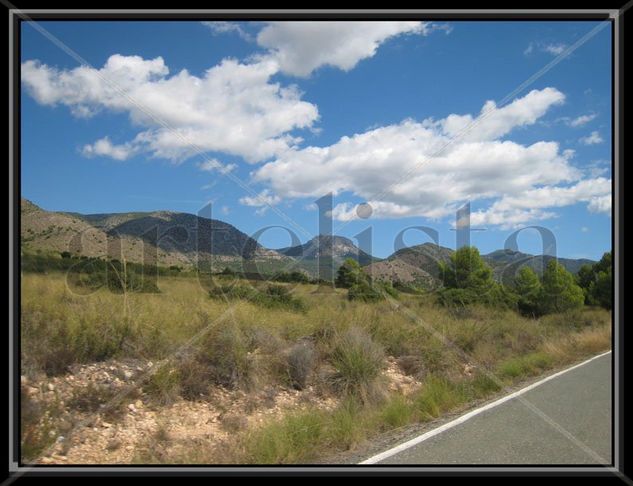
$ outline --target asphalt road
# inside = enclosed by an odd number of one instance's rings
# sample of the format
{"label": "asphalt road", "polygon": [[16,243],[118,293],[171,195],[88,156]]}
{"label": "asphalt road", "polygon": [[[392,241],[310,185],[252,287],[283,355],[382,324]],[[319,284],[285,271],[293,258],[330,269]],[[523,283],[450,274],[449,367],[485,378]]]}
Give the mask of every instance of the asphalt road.
{"label": "asphalt road", "polygon": [[482,412],[459,424],[389,457],[384,458],[376,464],[417,464],[507,465],[546,464],[551,465],[602,464],[611,462],[611,354],[607,354],[537,386],[521,395]]}

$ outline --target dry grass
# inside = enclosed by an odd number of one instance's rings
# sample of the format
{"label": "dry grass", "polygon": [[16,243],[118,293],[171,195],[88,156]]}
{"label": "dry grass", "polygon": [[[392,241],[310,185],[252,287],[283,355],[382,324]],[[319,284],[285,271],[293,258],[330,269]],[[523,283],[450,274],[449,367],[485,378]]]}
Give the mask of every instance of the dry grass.
{"label": "dry grass", "polygon": [[[235,432],[232,444],[218,451],[197,447],[194,456],[183,451],[182,457],[160,455],[149,459],[160,462],[213,462],[286,463],[309,461],[326,453],[351,448],[374,434],[417,421],[428,420],[476,398],[486,397],[501,387],[486,374],[491,371],[508,384],[610,348],[610,312],[591,308],[531,320],[508,310],[472,307],[456,315],[436,305],[431,297],[401,294],[399,303],[414,312],[423,321],[414,321],[385,301],[373,303],[347,301],[346,292],[302,284],[292,286],[292,295],[306,305],[303,311],[236,299],[229,302],[209,297],[208,290],[193,278],[163,278],[159,283],[161,294],[114,294],[102,289],[86,296],[70,293],[61,274],[40,275],[22,275],[22,352],[23,374],[63,374],[73,363],[98,361],[112,357],[140,357],[158,361],[171,356],[197,335],[191,347],[150,379],[144,388],[159,403],[168,403],[180,396],[190,399],[203,399],[210,383],[250,391],[260,391],[273,384],[302,388],[320,381],[319,368],[334,367],[328,392],[340,395],[342,404],[334,411],[306,410],[251,430],[237,423],[225,425]],[[369,399],[381,377],[384,355],[394,356],[408,373],[424,380],[422,388],[414,394]],[[478,372],[465,376],[463,372],[465,354]]]}

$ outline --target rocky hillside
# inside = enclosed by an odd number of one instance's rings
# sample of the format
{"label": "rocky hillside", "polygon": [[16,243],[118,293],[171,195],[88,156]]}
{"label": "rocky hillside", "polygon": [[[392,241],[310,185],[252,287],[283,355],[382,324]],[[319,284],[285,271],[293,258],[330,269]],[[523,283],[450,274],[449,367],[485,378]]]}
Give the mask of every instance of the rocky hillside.
{"label": "rocky hillside", "polygon": [[[385,260],[366,266],[364,270],[378,280],[384,280],[399,281],[403,283],[415,283],[425,285],[432,283],[439,277],[439,263],[448,261],[454,250],[430,243],[423,244],[399,250]],[[499,250],[481,256],[492,268],[497,278],[502,279],[507,283],[511,282],[517,270],[523,266],[529,266],[540,274],[543,268],[553,257],[535,255],[509,250]],[[571,273],[577,273],[582,265],[596,263],[587,259],[580,259],[558,258],[558,262],[564,266]]]}
{"label": "rocky hillside", "polygon": [[377,280],[389,280],[393,282],[397,281],[409,284],[431,285],[439,276],[439,263],[448,261],[453,250],[430,243],[400,249],[385,260],[377,262],[365,267],[365,271]]}
{"label": "rocky hillside", "polygon": [[279,253],[264,248],[232,225],[218,220],[209,219],[190,214],[166,211],[85,215],[44,210],[24,198],[21,205],[21,229],[22,245],[24,249],[59,252],[68,251],[74,254],[97,257],[125,258],[129,261],[139,262],[151,260],[156,256],[160,265],[195,265],[197,254],[201,258],[228,262],[244,258],[254,260],[289,260]]}
{"label": "rocky hillside", "polygon": [[339,236],[320,235],[301,245],[279,249],[277,251],[282,254],[305,261],[314,261],[318,259],[327,259],[332,258],[335,264],[340,265],[346,258],[351,258],[357,261],[362,265],[367,265],[378,260],[357,247],[350,239]]}

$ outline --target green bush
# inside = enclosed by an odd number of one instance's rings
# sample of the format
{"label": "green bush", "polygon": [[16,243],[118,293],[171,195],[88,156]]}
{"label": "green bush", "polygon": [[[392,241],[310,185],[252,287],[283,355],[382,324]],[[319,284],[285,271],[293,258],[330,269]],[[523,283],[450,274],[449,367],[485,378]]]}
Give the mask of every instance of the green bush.
{"label": "green bush", "polygon": [[384,300],[384,295],[382,294],[377,286],[373,286],[369,283],[364,281],[360,281],[360,282],[351,286],[348,291],[348,300],[356,300],[364,302],[374,302]]}
{"label": "green bush", "polygon": [[353,327],[337,337],[330,357],[330,361],[336,371],[335,383],[346,394],[358,397],[364,401],[368,401],[376,396],[376,382],[384,365],[384,352],[381,346],[373,341],[370,335],[362,329],[357,327]]}
{"label": "green bush", "polygon": [[367,278],[363,272],[358,262],[352,258],[348,258],[339,268],[337,272],[337,276],[335,282],[336,287],[341,288],[350,288],[361,283],[366,282]]}
{"label": "green bush", "polygon": [[310,279],[306,273],[299,271],[292,271],[290,272],[281,272],[277,273],[272,276],[271,280],[282,282],[295,283],[308,283]]}
{"label": "green bush", "polygon": [[292,295],[288,288],[282,285],[270,284],[262,291],[256,289],[247,285],[237,284],[235,285],[224,285],[213,288],[209,293],[210,297],[218,299],[233,300],[245,300],[257,305],[269,308],[281,308],[299,312],[306,311],[306,305],[301,299]]}
{"label": "green bush", "polygon": [[268,285],[263,292],[260,292],[254,296],[253,301],[263,306],[271,308],[284,308],[296,311],[306,311],[306,306],[302,300],[292,295],[288,288],[282,285]]}

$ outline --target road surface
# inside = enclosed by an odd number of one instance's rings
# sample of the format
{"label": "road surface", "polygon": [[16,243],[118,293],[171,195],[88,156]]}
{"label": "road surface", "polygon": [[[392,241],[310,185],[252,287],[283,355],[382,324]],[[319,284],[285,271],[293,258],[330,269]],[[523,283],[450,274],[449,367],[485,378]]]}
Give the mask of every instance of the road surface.
{"label": "road surface", "polygon": [[517,465],[536,464],[563,465],[611,463],[612,456],[611,445],[611,354],[607,353],[542,383],[538,381],[532,388],[491,408],[469,412],[469,418],[460,423],[458,419],[444,426],[445,430],[437,429],[366,460],[365,464],[442,464]]}

